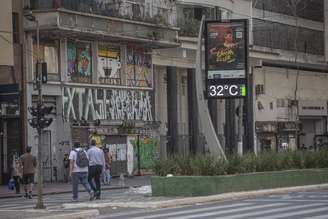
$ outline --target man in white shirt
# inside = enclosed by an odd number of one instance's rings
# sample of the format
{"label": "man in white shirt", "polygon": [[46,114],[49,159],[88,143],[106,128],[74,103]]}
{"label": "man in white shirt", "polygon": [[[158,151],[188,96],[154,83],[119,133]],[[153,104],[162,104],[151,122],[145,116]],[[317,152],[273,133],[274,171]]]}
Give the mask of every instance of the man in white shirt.
{"label": "man in white shirt", "polygon": [[100,199],[101,189],[101,180],[100,182],[102,172],[104,172],[105,168],[105,160],[103,150],[100,149],[96,147],[96,142],[93,138],[90,143],[90,147],[88,151],[87,152],[89,159],[89,175],[88,177],[89,183],[95,194],[96,198],[96,199]]}
{"label": "man in white shirt", "polygon": [[[69,156],[70,164],[70,170],[69,174],[72,179],[72,190],[73,196],[72,200],[74,201],[78,201],[78,187],[79,183],[81,183],[89,194],[90,196],[90,200],[94,200],[94,192],[92,191],[90,186],[88,182],[88,158],[87,153],[84,149],[80,147],[80,143],[76,142],[75,144],[74,142],[73,151],[72,149]],[[79,163],[83,163],[80,161],[82,156],[77,153],[81,152],[85,153],[84,159],[86,159],[84,165],[83,165]],[[80,156],[79,161],[78,160],[78,156],[79,158]]]}

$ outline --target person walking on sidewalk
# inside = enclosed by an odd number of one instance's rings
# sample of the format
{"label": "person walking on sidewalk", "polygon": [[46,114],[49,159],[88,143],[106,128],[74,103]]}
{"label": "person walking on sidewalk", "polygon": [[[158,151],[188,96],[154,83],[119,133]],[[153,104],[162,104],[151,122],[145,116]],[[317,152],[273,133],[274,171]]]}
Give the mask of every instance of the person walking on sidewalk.
{"label": "person walking on sidewalk", "polygon": [[88,182],[88,169],[89,161],[88,156],[86,151],[82,148],[81,147],[79,142],[74,143],[73,149],[70,152],[69,157],[70,163],[69,176],[71,177],[72,185],[72,191],[73,195],[72,200],[74,201],[78,201],[78,186],[80,182],[83,186],[84,186],[85,190],[89,193],[91,202],[94,198],[94,192],[92,191],[90,186]]}
{"label": "person walking on sidewalk", "polygon": [[29,146],[27,147],[26,148],[26,152],[21,156],[20,160],[23,170],[23,174],[22,183],[24,186],[25,194],[25,198],[33,199],[32,198],[32,192],[33,188],[34,180],[35,169],[37,165],[36,157],[32,155],[31,154],[31,149],[33,149]]}
{"label": "person walking on sidewalk", "polygon": [[19,157],[15,155],[13,155],[12,170],[12,177],[14,181],[15,186],[16,194],[20,194],[20,187],[22,176],[22,168],[21,164],[19,160]]}
{"label": "person walking on sidewalk", "polygon": [[101,191],[101,183],[100,181],[102,172],[104,172],[105,168],[105,160],[103,150],[100,149],[96,147],[96,142],[93,138],[90,143],[90,147],[87,153],[88,153],[89,161],[89,178],[88,176],[89,183],[91,187],[95,193],[96,199],[100,199]]}
{"label": "person walking on sidewalk", "polygon": [[103,151],[104,149],[105,163],[105,170],[103,180],[105,185],[110,185],[111,179],[111,171],[112,157],[111,153],[110,153],[108,148],[104,148]]}

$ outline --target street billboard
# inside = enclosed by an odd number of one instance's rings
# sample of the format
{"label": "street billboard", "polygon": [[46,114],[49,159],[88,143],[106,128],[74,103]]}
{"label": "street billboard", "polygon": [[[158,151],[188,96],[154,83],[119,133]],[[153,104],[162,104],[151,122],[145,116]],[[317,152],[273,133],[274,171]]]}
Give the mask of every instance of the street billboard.
{"label": "street billboard", "polygon": [[237,98],[246,97],[247,93],[247,62],[248,56],[247,21],[248,20],[241,19],[237,20],[233,20],[221,22],[222,21],[206,21],[205,36],[205,58],[206,62],[205,66],[206,74],[206,88],[207,98]]}

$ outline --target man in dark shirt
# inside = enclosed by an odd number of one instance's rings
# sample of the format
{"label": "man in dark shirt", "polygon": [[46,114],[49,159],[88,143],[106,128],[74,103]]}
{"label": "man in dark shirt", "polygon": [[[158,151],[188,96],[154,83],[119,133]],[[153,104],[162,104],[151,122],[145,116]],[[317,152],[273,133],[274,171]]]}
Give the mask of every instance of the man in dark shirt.
{"label": "man in dark shirt", "polygon": [[31,155],[31,147],[27,146],[29,147],[26,147],[26,152],[22,155],[20,159],[22,167],[23,167],[23,174],[22,183],[24,186],[25,194],[25,198],[33,199],[32,198],[32,192],[34,180],[35,169],[37,164],[35,156]]}

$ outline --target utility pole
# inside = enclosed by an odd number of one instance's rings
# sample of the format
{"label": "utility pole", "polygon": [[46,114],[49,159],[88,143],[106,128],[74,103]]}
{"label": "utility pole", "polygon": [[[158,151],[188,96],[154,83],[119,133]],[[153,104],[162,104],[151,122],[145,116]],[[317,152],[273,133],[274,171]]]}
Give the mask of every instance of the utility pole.
{"label": "utility pole", "polygon": [[39,52],[40,44],[39,21],[34,17],[30,11],[27,15],[26,13],[25,16],[28,20],[36,23],[36,33],[37,47],[37,51],[36,58],[37,56],[36,71],[35,82],[38,93],[38,99],[36,107],[29,107],[28,109],[33,118],[28,120],[29,123],[32,127],[37,129],[38,137],[38,143],[37,164],[37,168],[38,172],[37,181],[38,185],[37,186],[38,199],[35,208],[38,209],[45,209],[45,206],[43,202],[43,184],[42,161],[42,135],[43,129],[49,126],[52,122],[52,118],[45,118],[44,116],[48,114],[52,111],[53,107],[47,107],[43,106],[42,89],[42,83],[46,82],[47,76],[46,78],[47,70],[46,63],[41,63]]}

